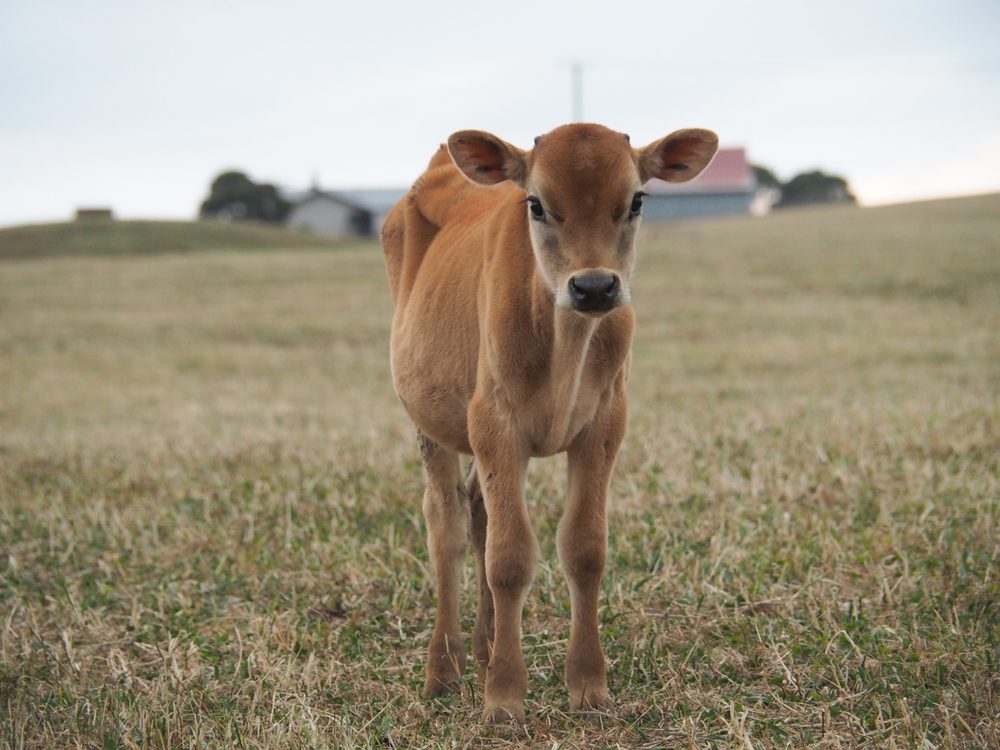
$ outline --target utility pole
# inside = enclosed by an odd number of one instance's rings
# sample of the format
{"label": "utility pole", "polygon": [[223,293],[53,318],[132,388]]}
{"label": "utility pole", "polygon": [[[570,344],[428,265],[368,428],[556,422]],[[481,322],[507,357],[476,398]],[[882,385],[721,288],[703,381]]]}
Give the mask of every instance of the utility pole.
{"label": "utility pole", "polygon": [[583,122],[583,67],[581,63],[576,62],[571,64],[571,83],[572,105],[572,113],[573,121],[578,122]]}

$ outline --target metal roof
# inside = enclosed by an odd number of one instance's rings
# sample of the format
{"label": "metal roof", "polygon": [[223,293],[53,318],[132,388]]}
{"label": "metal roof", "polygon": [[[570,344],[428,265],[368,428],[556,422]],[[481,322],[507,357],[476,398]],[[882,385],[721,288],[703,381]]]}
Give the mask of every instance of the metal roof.
{"label": "metal roof", "polygon": [[407,188],[382,188],[380,189],[363,189],[326,191],[332,196],[357,207],[367,210],[374,214],[385,214],[407,193]]}
{"label": "metal roof", "polygon": [[668,183],[658,179],[649,180],[645,188],[650,194],[664,194],[681,192],[690,193],[742,192],[755,190],[756,184],[755,178],[744,147],[719,149],[712,162],[699,176],[688,182],[682,183]]}
{"label": "metal roof", "polygon": [[285,191],[285,198],[294,205],[299,205],[313,200],[322,199],[333,201],[377,215],[387,213],[407,192],[407,188],[385,188],[381,189],[334,190],[313,189],[306,191]]}

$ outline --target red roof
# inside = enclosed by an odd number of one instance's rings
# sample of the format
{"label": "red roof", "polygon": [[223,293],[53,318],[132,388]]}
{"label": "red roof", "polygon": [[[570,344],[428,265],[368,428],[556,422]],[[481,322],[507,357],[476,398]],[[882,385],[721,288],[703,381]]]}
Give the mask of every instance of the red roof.
{"label": "red roof", "polygon": [[702,192],[741,191],[752,190],[755,185],[754,176],[744,148],[721,148],[708,166],[697,178],[685,183],[674,184],[655,179],[649,181],[645,189],[651,193],[686,192]]}

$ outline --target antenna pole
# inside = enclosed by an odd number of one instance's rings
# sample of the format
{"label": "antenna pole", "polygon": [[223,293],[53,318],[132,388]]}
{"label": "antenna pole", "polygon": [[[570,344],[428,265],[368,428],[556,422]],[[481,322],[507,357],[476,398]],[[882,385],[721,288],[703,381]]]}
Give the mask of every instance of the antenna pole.
{"label": "antenna pole", "polygon": [[583,67],[581,63],[577,62],[571,64],[572,113],[573,121],[578,122],[583,122]]}

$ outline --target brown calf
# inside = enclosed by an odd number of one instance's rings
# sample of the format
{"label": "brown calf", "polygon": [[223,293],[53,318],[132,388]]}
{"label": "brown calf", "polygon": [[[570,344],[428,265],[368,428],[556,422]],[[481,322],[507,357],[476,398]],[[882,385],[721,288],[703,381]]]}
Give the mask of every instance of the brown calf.
{"label": "brown calf", "polygon": [[[606,500],[611,472],[625,430],[627,378],[634,321],[630,300],[635,234],[641,219],[642,185],[653,176],[673,183],[689,180],[706,168],[718,146],[714,132],[682,129],[639,150],[632,148],[626,135],[595,125],[566,125],[536,139],[534,149],[525,152],[484,131],[455,132],[386,220],[382,235],[395,310],[391,338],[391,362],[395,389],[416,426],[427,479],[423,506],[436,576],[437,616],[430,644],[424,695],[432,696],[455,690],[467,660],[459,628],[458,599],[467,539],[472,536],[480,598],[472,648],[485,683],[485,721],[523,720],[527,673],[521,650],[521,613],[537,553],[525,501],[525,474],[530,457],[568,453],[568,500],[557,534],[558,554],[571,590],[572,620],[565,673],[571,710],[598,711],[611,708],[596,615],[607,542]],[[461,483],[458,455],[475,457],[468,484]]]}

